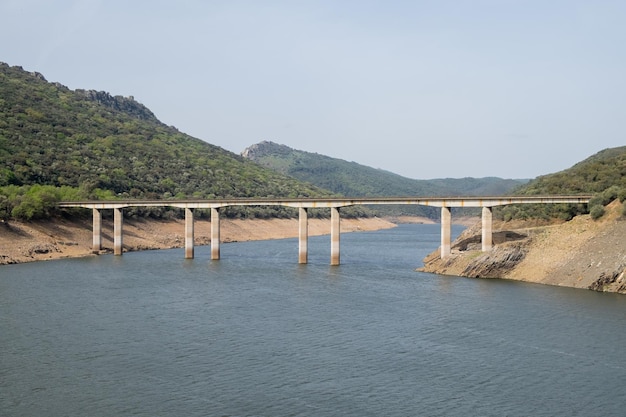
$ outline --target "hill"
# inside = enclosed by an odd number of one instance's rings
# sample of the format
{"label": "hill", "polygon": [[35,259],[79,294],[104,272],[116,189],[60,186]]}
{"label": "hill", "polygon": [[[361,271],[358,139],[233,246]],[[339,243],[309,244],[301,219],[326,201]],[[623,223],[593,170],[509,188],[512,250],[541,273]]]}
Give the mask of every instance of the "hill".
{"label": "hill", "polygon": [[[332,195],[328,191],[265,168],[231,152],[180,132],[175,128],[161,123],[151,111],[132,97],[112,96],[105,92],[69,89],[61,84],[48,82],[43,75],[0,63],[0,218],[15,216],[27,219],[49,214],[44,208],[50,206],[49,201],[61,198],[79,199],[116,198],[148,198],[152,199],[189,198],[263,197],[267,196],[286,197]],[[239,215],[235,209],[226,214]],[[279,207],[273,213],[284,214]],[[256,215],[269,215],[258,210]]]}
{"label": "hill", "polygon": [[[419,180],[411,179],[390,172],[327,156],[293,149],[287,146],[268,141],[264,141],[249,147],[241,153],[244,157],[273,170],[346,196],[393,196],[414,195],[421,196],[454,195],[493,195],[504,194],[525,182],[524,180],[509,180],[497,178],[474,178]],[[385,213],[425,215],[436,219],[440,213],[436,209],[425,207],[385,207]]]}
{"label": "hill", "polygon": [[611,187],[617,186],[621,189],[626,189],[626,146],[605,149],[574,165],[570,168],[557,173],[540,176],[520,188],[518,192],[525,195],[554,194],[576,194],[589,193],[598,194]]}
{"label": "hill", "polygon": [[[494,222],[494,247],[492,251],[484,253],[480,250],[481,224],[468,228],[452,245],[452,254],[444,260],[439,259],[439,252],[434,252],[425,259],[424,271],[442,274],[481,278],[502,278],[611,292],[626,293],[626,146],[604,150],[561,172],[539,177],[516,191],[524,195],[589,193],[597,195],[589,202],[589,210],[585,205],[564,207],[544,205],[540,206],[509,206],[496,210],[501,220]],[[562,222],[555,222],[554,216],[560,217]]]}
{"label": "hill", "polygon": [[495,215],[502,220],[537,218],[548,219],[557,217],[563,220],[568,220],[579,214],[587,213],[596,207],[594,217],[601,213],[601,208],[617,198],[626,199],[626,146],[603,150],[593,155],[565,170],[555,173],[541,176],[514,190],[515,194],[523,195],[568,194],[593,194],[597,196],[590,202],[589,207],[583,206],[550,205],[534,206],[510,206],[496,210]]}
{"label": "hill", "polygon": [[439,259],[439,252],[435,251],[425,259],[423,271],[446,275],[462,276],[474,278],[498,278],[626,294],[626,215],[626,203],[615,200],[606,207],[606,213],[602,218],[595,220],[589,215],[580,215],[567,222],[558,224],[540,225],[532,221],[494,222],[494,249],[489,252],[480,252],[480,224],[468,228],[452,245],[452,254],[443,260]]}

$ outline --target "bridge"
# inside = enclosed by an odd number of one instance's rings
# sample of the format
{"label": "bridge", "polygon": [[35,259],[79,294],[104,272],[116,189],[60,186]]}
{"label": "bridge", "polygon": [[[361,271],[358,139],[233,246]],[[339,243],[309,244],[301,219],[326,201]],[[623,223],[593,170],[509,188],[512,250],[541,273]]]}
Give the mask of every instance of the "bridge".
{"label": "bridge", "polygon": [[451,254],[451,207],[467,207],[482,208],[482,251],[489,251],[492,247],[492,207],[516,204],[587,204],[592,196],[586,195],[564,196],[553,196],[437,197],[363,197],[353,198],[349,197],[331,198],[244,198],[197,200],[122,200],[61,202],[57,205],[61,208],[84,208],[93,210],[93,250],[96,254],[101,250],[102,234],[102,217],[101,210],[110,209],[114,210],[114,255],[123,255],[123,209],[130,207],[172,207],[185,209],[185,258],[190,259],[194,258],[194,209],[211,209],[211,260],[220,260],[220,209],[229,206],[285,206],[299,209],[299,263],[306,264],[308,257],[308,208],[330,208],[331,216],[331,265],[340,265],[340,208],[358,205],[421,205],[441,208],[441,236],[440,257],[444,258]]}

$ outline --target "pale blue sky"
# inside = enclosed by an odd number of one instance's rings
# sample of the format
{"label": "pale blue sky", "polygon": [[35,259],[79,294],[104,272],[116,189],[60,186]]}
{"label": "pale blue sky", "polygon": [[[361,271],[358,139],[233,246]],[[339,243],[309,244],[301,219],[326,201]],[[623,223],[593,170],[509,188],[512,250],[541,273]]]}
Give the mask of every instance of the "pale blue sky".
{"label": "pale blue sky", "polygon": [[150,108],[163,122],[193,136],[237,153],[260,140],[270,140],[296,148],[349,160],[415,178],[499,176],[509,178],[527,178],[562,170],[602,149],[626,144],[626,1],[595,0],[355,1],[121,0],[0,0],[0,61],[42,73],[49,80],[75,88],[103,90],[115,95],[131,96]]}

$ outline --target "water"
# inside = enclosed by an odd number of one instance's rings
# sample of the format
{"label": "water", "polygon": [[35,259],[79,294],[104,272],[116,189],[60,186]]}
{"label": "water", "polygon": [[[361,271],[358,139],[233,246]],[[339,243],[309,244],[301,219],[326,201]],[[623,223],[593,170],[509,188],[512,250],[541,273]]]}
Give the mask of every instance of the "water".
{"label": "water", "polygon": [[406,225],[387,231],[342,234],[342,266],[329,267],[329,236],[310,238],[309,265],[297,265],[297,240],[223,244],[221,261],[211,262],[208,247],[196,248],[195,260],[184,260],[182,249],[8,266],[0,267],[0,416],[400,416],[558,416],[624,416],[626,372],[626,296],[513,282],[445,277],[414,272],[424,255],[437,246],[440,234],[437,225]]}

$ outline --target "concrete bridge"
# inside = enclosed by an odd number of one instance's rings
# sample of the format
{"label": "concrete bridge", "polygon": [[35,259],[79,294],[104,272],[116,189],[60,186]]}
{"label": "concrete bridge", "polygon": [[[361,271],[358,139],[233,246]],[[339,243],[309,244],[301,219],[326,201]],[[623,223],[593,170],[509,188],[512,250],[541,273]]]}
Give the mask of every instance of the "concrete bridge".
{"label": "concrete bridge", "polygon": [[211,260],[220,259],[220,221],[219,210],[224,207],[233,206],[285,206],[299,209],[299,263],[306,264],[308,256],[308,208],[331,208],[331,265],[340,265],[340,208],[357,205],[419,205],[441,207],[441,239],[440,254],[443,259],[451,253],[451,207],[482,207],[482,251],[489,251],[492,247],[492,207],[516,204],[553,204],[557,203],[584,204],[588,203],[591,196],[580,196],[507,196],[485,197],[436,197],[320,198],[281,198],[190,200],[128,200],[61,202],[57,205],[62,208],[72,208],[81,207],[93,210],[93,252],[100,252],[102,239],[102,221],[101,210],[110,209],[114,210],[114,255],[122,255],[123,243],[123,209],[129,207],[177,207],[185,210],[185,258],[194,258],[194,209],[211,209]]}

